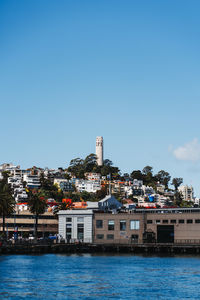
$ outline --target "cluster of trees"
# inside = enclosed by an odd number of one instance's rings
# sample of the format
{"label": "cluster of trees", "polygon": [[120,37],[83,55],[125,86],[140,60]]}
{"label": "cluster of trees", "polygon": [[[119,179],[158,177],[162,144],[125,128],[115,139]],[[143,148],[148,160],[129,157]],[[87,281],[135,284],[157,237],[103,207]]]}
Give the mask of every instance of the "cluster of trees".
{"label": "cluster of trees", "polygon": [[118,167],[114,167],[112,161],[108,159],[104,159],[103,166],[98,166],[97,163],[97,157],[96,155],[92,153],[93,154],[88,155],[85,159],[77,158],[71,160],[70,163],[69,168],[68,166],[67,171],[78,178],[84,179],[85,177],[84,173],[91,172],[99,173],[103,176],[111,175],[113,179],[114,178],[120,178],[120,171]]}
{"label": "cluster of trees", "polygon": [[[163,185],[164,185],[166,190],[169,190],[169,186],[171,178],[170,174],[167,172],[163,170],[160,170],[157,174],[153,175],[153,168],[150,166],[145,166],[142,171],[138,170],[134,170],[130,175],[131,178],[134,179],[143,180],[143,182],[146,186],[147,185],[154,187],[156,190],[156,186],[158,182]],[[173,178],[171,184],[175,186],[174,187],[175,191],[177,191],[179,186],[182,184],[183,180],[182,178]]]}

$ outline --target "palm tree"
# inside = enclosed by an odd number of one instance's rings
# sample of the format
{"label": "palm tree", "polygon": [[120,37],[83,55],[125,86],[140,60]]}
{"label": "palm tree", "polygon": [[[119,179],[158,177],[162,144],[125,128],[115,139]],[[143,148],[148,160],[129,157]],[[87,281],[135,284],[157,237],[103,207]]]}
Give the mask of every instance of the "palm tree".
{"label": "palm tree", "polygon": [[37,238],[38,221],[39,215],[43,214],[45,211],[47,206],[45,198],[40,195],[40,194],[36,192],[36,193],[29,192],[28,205],[31,212],[32,213],[35,215],[35,222],[34,233],[34,237]]}
{"label": "palm tree", "polygon": [[5,218],[9,215],[13,213],[15,208],[15,201],[12,195],[12,191],[10,186],[7,182],[7,176],[5,175],[3,179],[0,182],[0,215],[2,216],[3,222],[3,234],[5,237]]}

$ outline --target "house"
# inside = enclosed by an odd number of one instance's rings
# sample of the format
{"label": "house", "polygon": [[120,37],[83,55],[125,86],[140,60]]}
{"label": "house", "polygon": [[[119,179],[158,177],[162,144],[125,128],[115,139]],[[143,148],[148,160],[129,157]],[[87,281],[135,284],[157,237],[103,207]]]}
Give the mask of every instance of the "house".
{"label": "house", "polygon": [[61,210],[58,212],[59,222],[59,234],[63,237],[66,242],[74,242],[91,243],[93,242],[93,238],[92,234],[93,232],[92,228],[93,224],[92,225],[93,219],[93,210],[91,209],[75,209],[73,210]]}
{"label": "house", "polygon": [[99,211],[100,210],[104,210],[104,211],[116,209],[120,209],[122,207],[122,203],[121,203],[112,195],[107,195],[107,196],[98,202]]}

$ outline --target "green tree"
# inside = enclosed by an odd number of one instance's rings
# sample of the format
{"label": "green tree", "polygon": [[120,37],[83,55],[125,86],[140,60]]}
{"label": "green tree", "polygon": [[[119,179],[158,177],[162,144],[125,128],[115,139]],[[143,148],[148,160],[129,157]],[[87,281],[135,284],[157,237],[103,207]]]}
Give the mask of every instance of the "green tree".
{"label": "green tree", "polygon": [[170,174],[167,172],[163,170],[160,170],[155,176],[155,177],[157,180],[158,181],[162,184],[165,185],[165,189],[168,189],[168,185],[171,178]]}
{"label": "green tree", "polygon": [[7,174],[5,173],[3,174],[3,178],[0,182],[0,215],[2,216],[3,222],[3,234],[5,237],[5,218],[14,212],[15,206],[15,201],[12,195],[12,190],[10,186],[7,182]]}
{"label": "green tree", "polygon": [[35,224],[34,233],[34,237],[37,238],[38,228],[38,221],[39,215],[45,214],[44,213],[47,207],[46,201],[44,197],[39,193],[34,191],[29,191],[28,196],[28,205],[29,209],[35,216]]}
{"label": "green tree", "polygon": [[77,177],[78,178],[85,178],[84,175],[85,171],[84,167],[84,163],[83,159],[77,158],[70,160],[70,164],[67,170],[69,172],[73,175]]}
{"label": "green tree", "polygon": [[172,182],[172,186],[173,184],[176,192],[177,191],[179,186],[183,183],[183,178],[173,178]]}
{"label": "green tree", "polygon": [[92,172],[97,165],[97,156],[94,154],[92,153],[86,157],[83,164],[84,166],[84,171],[87,172]]}
{"label": "green tree", "polygon": [[132,179],[143,180],[143,176],[144,177],[141,171],[139,170],[136,170],[132,171],[132,173],[130,175]]}
{"label": "green tree", "polygon": [[154,187],[154,189],[156,185],[155,178],[153,176],[152,170],[154,169],[150,166],[145,166],[147,167],[144,167],[142,171],[143,175],[143,181],[145,185],[149,185]]}

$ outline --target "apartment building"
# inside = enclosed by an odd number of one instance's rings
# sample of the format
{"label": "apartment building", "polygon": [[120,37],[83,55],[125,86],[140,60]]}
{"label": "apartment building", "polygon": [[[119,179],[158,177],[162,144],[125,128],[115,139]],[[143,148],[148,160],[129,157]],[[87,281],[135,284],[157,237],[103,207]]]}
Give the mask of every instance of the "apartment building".
{"label": "apartment building", "polygon": [[178,189],[181,194],[182,194],[184,202],[185,201],[189,201],[187,202],[192,201],[193,203],[194,199],[194,191],[192,186],[184,185],[183,185],[178,188]]}

